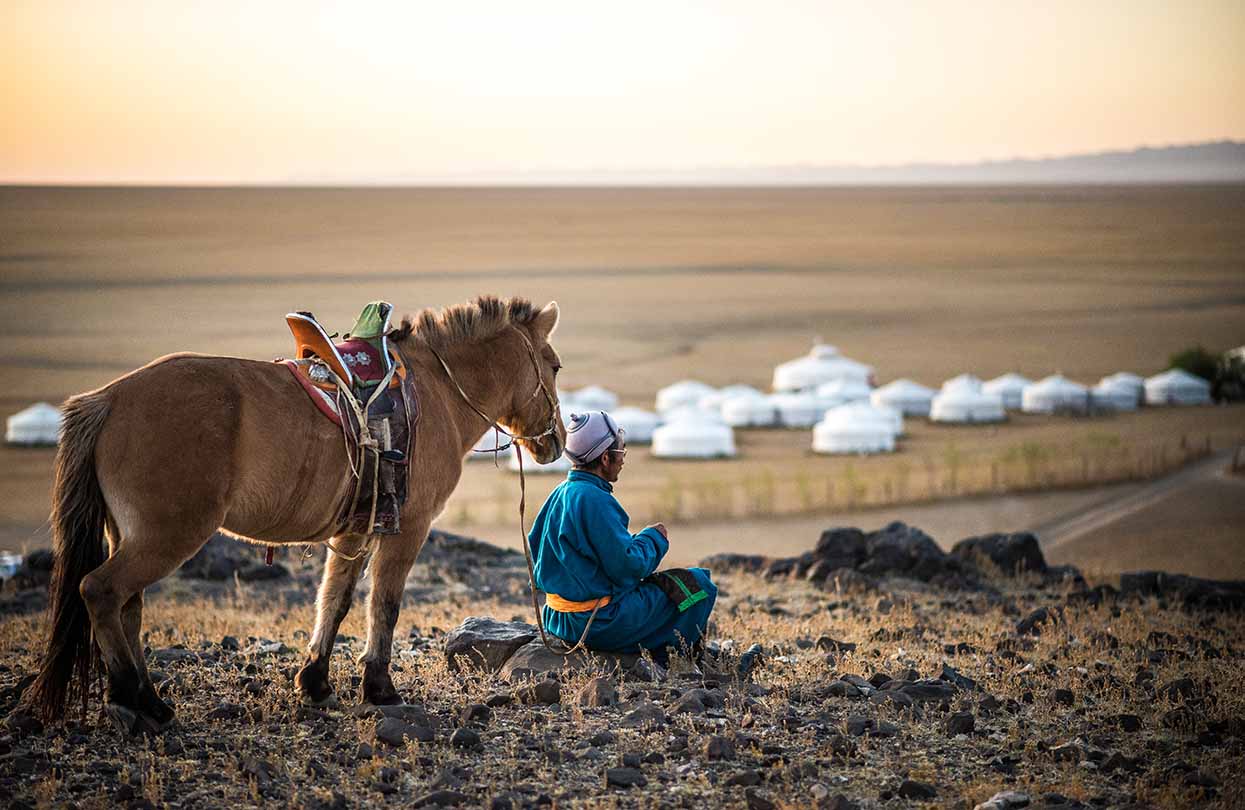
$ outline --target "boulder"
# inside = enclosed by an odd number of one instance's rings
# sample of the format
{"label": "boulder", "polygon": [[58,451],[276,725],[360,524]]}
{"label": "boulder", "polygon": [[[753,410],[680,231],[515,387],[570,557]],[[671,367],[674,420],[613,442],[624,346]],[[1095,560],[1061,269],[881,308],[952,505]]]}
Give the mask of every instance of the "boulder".
{"label": "boulder", "polygon": [[971,565],[986,558],[1008,576],[1024,572],[1046,573],[1047,565],[1035,535],[1028,532],[1016,533],[998,533],[966,538],[957,543],[951,551],[951,556]]}
{"label": "boulder", "polygon": [[719,553],[708,557],[700,561],[697,565],[711,570],[721,572],[732,572],[761,573],[770,562],[770,558],[760,555],[749,555],[734,553]]}
{"label": "boulder", "polygon": [[447,635],[445,653],[450,669],[455,672],[467,665],[493,672],[500,671],[517,650],[537,639],[538,631],[536,627],[522,622],[504,622],[488,617],[470,617]]}
{"label": "boulder", "polygon": [[1120,592],[1121,596],[1164,597],[1178,601],[1186,607],[1213,610],[1245,610],[1245,580],[1214,580],[1157,571],[1142,571],[1122,574],[1120,578]]}
{"label": "boulder", "polygon": [[179,576],[187,578],[214,581],[230,580],[236,576],[241,581],[257,581],[283,579],[289,576],[289,569],[280,563],[266,565],[264,561],[265,550],[239,541],[218,531],[213,534],[205,545],[192,557],[183,564],[178,571]]}
{"label": "boulder", "polygon": [[867,574],[885,575],[890,574],[907,574],[917,569],[919,577],[927,579],[945,568],[946,555],[929,535],[902,522],[896,521],[879,530],[866,535],[866,558],[859,566],[859,570]]}
{"label": "boulder", "polygon": [[[500,676],[511,683],[550,673],[583,672],[599,675],[623,674],[636,680],[649,681],[661,680],[665,675],[664,671],[635,654],[618,654],[599,652],[578,651],[568,656],[549,650],[538,637],[515,649],[500,669]],[[558,645],[557,641],[551,638],[551,643]]]}
{"label": "boulder", "polygon": [[828,570],[839,568],[854,568],[864,561],[867,552],[865,532],[857,528],[831,528],[822,533],[812,553],[819,561],[829,564]]}

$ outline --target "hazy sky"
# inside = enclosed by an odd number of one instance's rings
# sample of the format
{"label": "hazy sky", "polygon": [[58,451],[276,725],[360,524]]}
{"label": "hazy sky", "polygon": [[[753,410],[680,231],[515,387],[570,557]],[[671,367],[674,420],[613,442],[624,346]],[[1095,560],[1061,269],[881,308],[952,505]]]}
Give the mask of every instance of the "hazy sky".
{"label": "hazy sky", "polygon": [[679,2],[358,2],[323,3],[214,0],[1,0],[0,54],[0,182],[254,182],[409,178],[475,172],[952,161],[1043,155],[1245,137],[1245,0],[948,0],[936,2]]}

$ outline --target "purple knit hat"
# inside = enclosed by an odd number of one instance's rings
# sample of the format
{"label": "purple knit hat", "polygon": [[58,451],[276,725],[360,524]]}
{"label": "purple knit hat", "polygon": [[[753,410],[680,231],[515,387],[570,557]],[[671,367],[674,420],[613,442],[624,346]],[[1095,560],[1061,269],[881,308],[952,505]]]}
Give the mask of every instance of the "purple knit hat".
{"label": "purple knit hat", "polygon": [[617,439],[621,439],[625,433],[608,414],[602,411],[583,413],[572,413],[566,435],[566,447],[564,453],[568,459],[578,465],[586,465],[591,463],[603,454]]}

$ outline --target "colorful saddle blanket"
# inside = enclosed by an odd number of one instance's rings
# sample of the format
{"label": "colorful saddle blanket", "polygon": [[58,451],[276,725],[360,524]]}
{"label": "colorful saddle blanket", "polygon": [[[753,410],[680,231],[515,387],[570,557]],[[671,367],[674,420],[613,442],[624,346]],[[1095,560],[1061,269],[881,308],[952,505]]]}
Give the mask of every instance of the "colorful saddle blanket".
{"label": "colorful saddle blanket", "polygon": [[334,342],[310,312],[294,312],[286,316],[296,342],[296,359],[277,359],[288,368],[323,415],[342,428],[351,457],[361,459],[355,467],[360,471],[353,494],[342,506],[338,532],[369,534],[393,534],[400,531],[400,512],[408,493],[409,456],[413,448],[419,413],[418,400],[413,382],[399,352],[391,347],[387,338],[390,304],[377,301],[366,306],[353,331],[343,341]]}

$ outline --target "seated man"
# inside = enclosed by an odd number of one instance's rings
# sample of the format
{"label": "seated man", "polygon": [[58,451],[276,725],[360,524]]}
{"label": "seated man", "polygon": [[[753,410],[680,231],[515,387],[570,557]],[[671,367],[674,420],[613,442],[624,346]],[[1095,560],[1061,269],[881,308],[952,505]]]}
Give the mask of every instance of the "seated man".
{"label": "seated man", "polygon": [[576,465],[541,508],[529,535],[537,586],[548,595],[542,616],[547,631],[572,645],[580,639],[596,605],[600,604],[584,644],[591,649],[618,652],[652,651],[657,662],[667,664],[669,646],[698,655],[717,591],[705,568],[678,569],[653,575],[669,547],[666,528],[660,522],[631,535],[628,516],[612,493],[624,466],[626,453],[624,433],[604,411],[571,415],[565,454]]}

